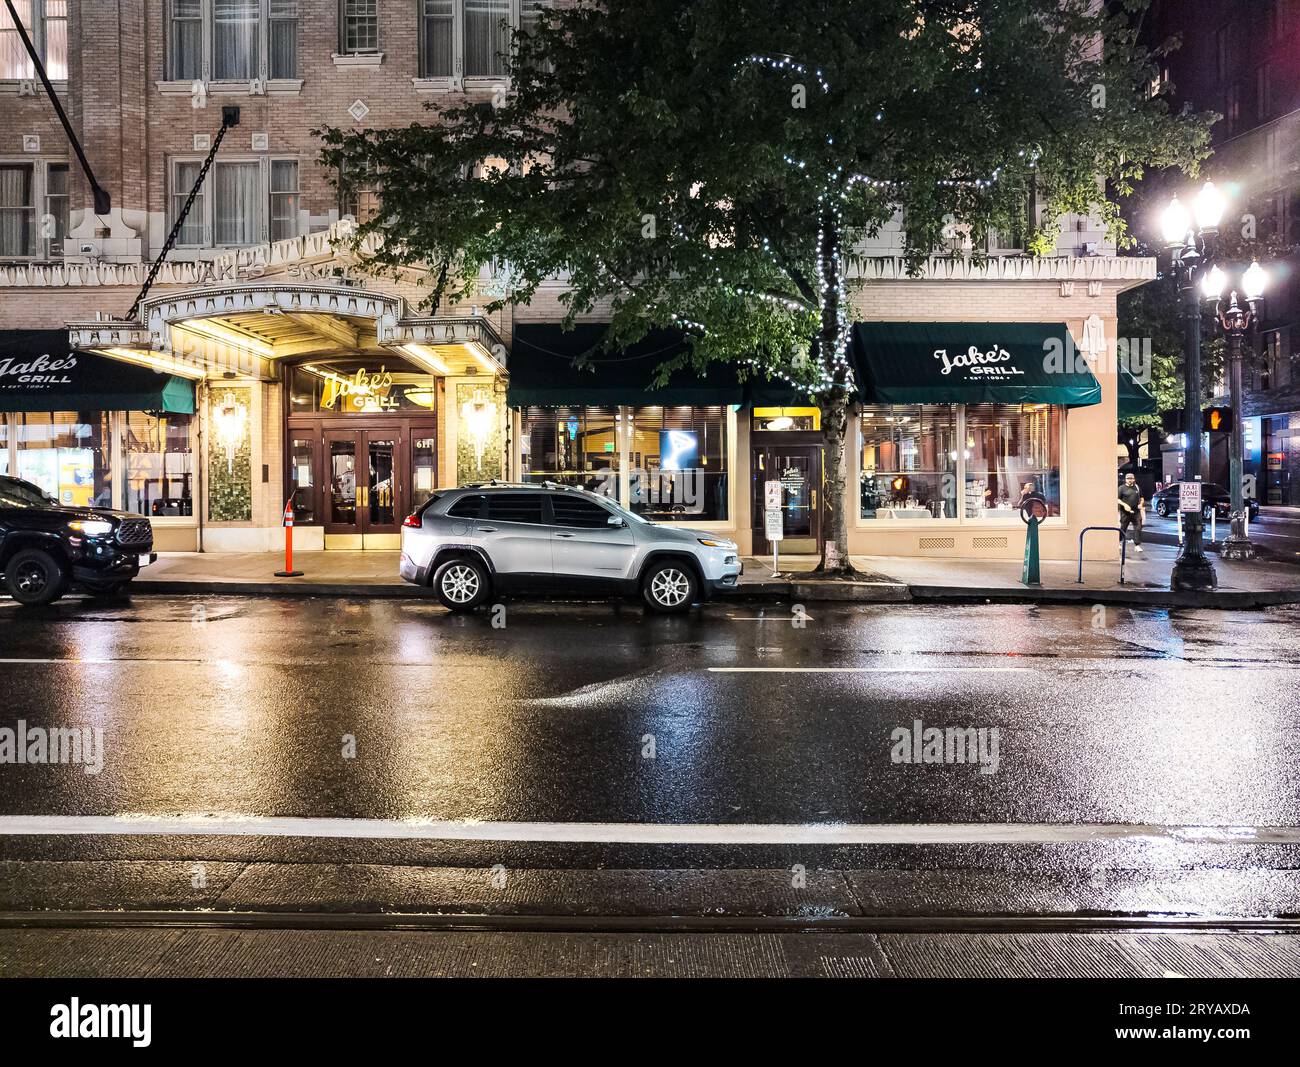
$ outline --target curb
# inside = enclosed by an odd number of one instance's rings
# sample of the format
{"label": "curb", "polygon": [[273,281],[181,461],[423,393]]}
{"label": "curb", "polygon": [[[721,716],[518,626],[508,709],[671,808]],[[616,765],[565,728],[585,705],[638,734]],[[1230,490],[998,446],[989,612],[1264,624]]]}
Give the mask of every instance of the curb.
{"label": "curb", "polygon": [[[751,583],[718,593],[717,600],[774,599],[785,601],[872,603],[936,603],[1099,604],[1155,608],[1193,608],[1245,610],[1300,603],[1300,588],[1275,590],[1227,590],[1201,593],[1146,589],[1068,587],[1029,589],[929,585],[882,582],[798,581],[776,580]],[[193,595],[360,598],[365,599],[436,599],[432,591],[412,585],[309,583],[188,581],[134,581],[128,595]]]}
{"label": "curb", "polygon": [[364,584],[273,582],[240,582],[161,580],[135,580],[129,587],[129,595],[206,595],[303,597],[320,596],[333,597],[403,599],[436,599],[432,590],[408,584]]}
{"label": "curb", "polygon": [[1300,603],[1300,589],[1280,590],[1231,590],[1199,593],[1164,590],[1065,588],[1047,588],[1034,591],[1003,588],[987,589],[917,585],[909,588],[916,602],[983,602],[1049,604],[1107,604],[1123,606],[1158,608],[1198,608],[1228,610],[1245,610]]}

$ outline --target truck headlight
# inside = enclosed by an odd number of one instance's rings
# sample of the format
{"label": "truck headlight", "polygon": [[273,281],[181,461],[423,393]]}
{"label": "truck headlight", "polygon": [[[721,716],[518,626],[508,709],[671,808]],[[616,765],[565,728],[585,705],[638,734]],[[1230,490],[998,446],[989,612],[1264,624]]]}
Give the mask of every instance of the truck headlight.
{"label": "truck headlight", "polygon": [[69,528],[90,538],[105,536],[111,533],[113,529],[112,523],[101,520],[88,520],[82,521],[78,520],[68,523]]}
{"label": "truck headlight", "polygon": [[698,538],[699,543],[705,546],[709,547],[727,549],[732,549],[736,547],[732,542],[726,541],[702,538]]}

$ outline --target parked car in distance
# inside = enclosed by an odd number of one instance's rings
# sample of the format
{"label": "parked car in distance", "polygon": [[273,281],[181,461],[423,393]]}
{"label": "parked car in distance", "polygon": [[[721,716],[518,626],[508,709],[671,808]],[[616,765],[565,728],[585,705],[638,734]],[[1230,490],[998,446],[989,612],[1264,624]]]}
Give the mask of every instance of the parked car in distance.
{"label": "parked car in distance", "polygon": [[[1230,493],[1223,487],[1213,483],[1203,483],[1201,488],[1202,504],[1202,515],[1205,521],[1209,522],[1212,511],[1217,519],[1229,519],[1231,511]],[[1161,517],[1168,517],[1176,514],[1179,509],[1179,483],[1175,482],[1156,492],[1151,499],[1150,505]],[[1251,499],[1246,501],[1251,522],[1257,521],[1259,514],[1259,505],[1257,500]]]}
{"label": "parked car in distance", "polygon": [[93,594],[111,595],[121,591],[138,574],[140,567],[155,561],[151,521],[138,515],[104,509],[64,505],[33,483],[8,476],[0,476],[0,567],[7,593],[22,605],[45,605],[59,598],[74,584]]}
{"label": "parked car in distance", "polygon": [[511,484],[489,483],[442,491],[403,523],[400,574],[407,582],[432,587],[440,602],[453,611],[470,612],[498,593],[534,592],[574,596],[612,593],[639,597],[655,612],[682,612],[719,589],[736,586],[742,569],[735,543],[712,533],[648,521],[607,498],[584,490],[555,484]]}

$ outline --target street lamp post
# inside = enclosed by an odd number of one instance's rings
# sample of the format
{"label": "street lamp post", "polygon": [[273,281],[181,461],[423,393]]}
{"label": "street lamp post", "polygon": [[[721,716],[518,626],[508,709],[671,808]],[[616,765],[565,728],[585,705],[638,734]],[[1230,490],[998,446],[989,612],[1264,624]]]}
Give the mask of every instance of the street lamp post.
{"label": "street lamp post", "polygon": [[[1175,196],[1162,215],[1162,231],[1171,252],[1173,271],[1184,306],[1185,326],[1185,480],[1199,481],[1201,476],[1201,315],[1202,311],[1198,286],[1201,272],[1213,257],[1218,234],[1218,225],[1225,207],[1223,198],[1211,181],[1207,181],[1194,200],[1195,218]],[[1217,587],[1217,576],[1213,565],[1203,549],[1203,515],[1199,511],[1185,516],[1185,536],[1182,549],[1173,567],[1170,585],[1174,591],[1205,591]]]}
{"label": "street lamp post", "polygon": [[1223,307],[1222,298],[1226,280],[1224,273],[1216,266],[1203,277],[1203,292],[1206,298],[1215,300],[1215,317],[1228,342],[1230,403],[1232,411],[1229,445],[1231,517],[1229,534],[1220,550],[1221,558],[1233,560],[1250,560],[1256,557],[1255,546],[1249,539],[1244,492],[1243,466],[1244,454],[1242,396],[1243,391],[1242,372],[1244,337],[1258,322],[1260,300],[1267,282],[1267,274],[1256,261],[1245,272],[1241,280],[1246,304],[1244,309],[1238,302],[1236,289],[1231,290],[1228,306]]}

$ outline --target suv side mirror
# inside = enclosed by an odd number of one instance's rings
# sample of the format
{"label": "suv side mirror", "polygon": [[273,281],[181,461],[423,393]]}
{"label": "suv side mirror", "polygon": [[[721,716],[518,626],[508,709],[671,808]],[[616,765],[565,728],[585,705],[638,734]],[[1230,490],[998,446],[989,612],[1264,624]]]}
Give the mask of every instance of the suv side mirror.
{"label": "suv side mirror", "polygon": [[612,515],[608,518],[607,523],[610,527],[621,528],[625,526],[626,524],[625,520],[619,516],[616,515]]}

